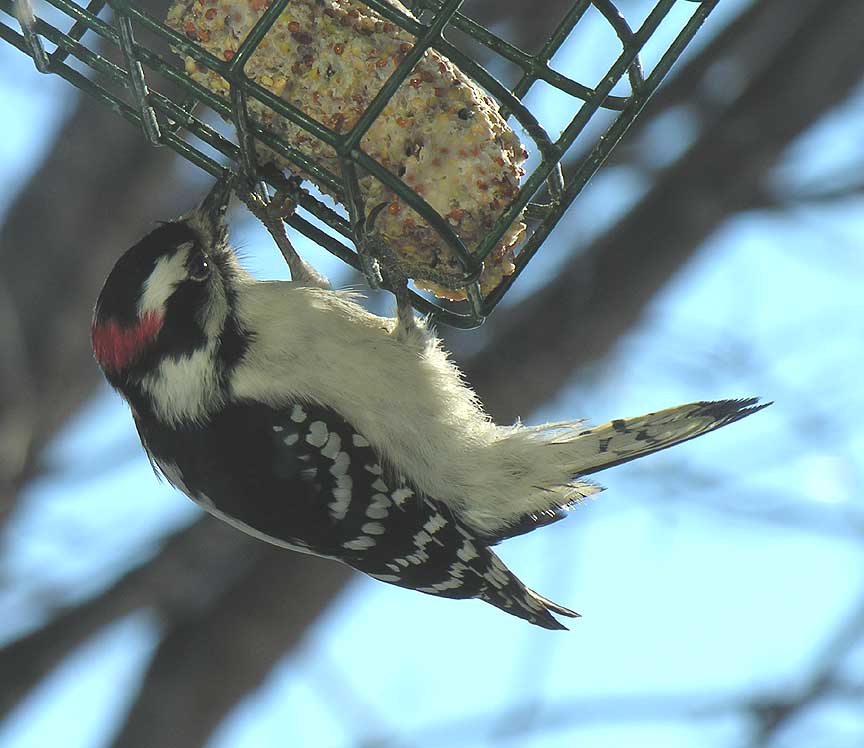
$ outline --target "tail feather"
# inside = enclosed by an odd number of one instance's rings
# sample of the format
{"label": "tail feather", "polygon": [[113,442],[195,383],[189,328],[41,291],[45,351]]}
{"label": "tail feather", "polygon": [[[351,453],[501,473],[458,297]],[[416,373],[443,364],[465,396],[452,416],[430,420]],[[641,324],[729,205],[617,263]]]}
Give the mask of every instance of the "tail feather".
{"label": "tail feather", "polygon": [[626,419],[617,419],[602,425],[582,430],[572,439],[566,439],[573,462],[574,476],[585,476],[607,469],[687,441],[744,418],[767,407],[773,403],[758,404],[758,398],[696,402]]}
{"label": "tail feather", "polygon": [[552,630],[568,630],[565,626],[552,615],[553,613],[570,618],[579,618],[581,614],[549,600],[524,585],[503,563],[495,554],[487,550],[488,567],[483,575],[487,583],[477,597],[510,614],[528,621],[540,627]]}
{"label": "tail feather", "polygon": [[518,536],[548,525],[563,519],[568,515],[568,506],[554,506],[549,508],[528,512],[524,515],[517,518],[501,532],[486,536],[485,539],[491,544],[496,544],[503,540]]}
{"label": "tail feather", "polygon": [[529,589],[528,592],[549,610],[560,615],[570,618],[579,618],[583,617],[579,613],[554,602],[540,595],[534,591]]}
{"label": "tail feather", "polygon": [[502,431],[503,435],[494,445],[492,465],[476,473],[484,477],[484,484],[471,494],[473,500],[461,509],[460,518],[488,542],[493,544],[562,519],[573,505],[603,489],[586,477],[598,472],[662,450],[705,434],[757,412],[772,403],[760,404],[756,398],[708,401],[686,404],[628,419],[618,419],[593,428],[582,422],[562,422],[529,427],[518,425]]}
{"label": "tail feather", "polygon": [[[571,504],[600,489],[582,477],[673,446],[739,420],[766,407],[772,403],[759,404],[756,398],[691,403],[629,419],[618,419],[596,427],[585,428],[584,424],[562,423],[526,428],[511,432],[511,438],[527,437],[540,448],[534,455],[538,474],[558,476],[559,484],[549,483],[524,494],[526,508],[505,518],[499,511],[497,527],[490,522],[487,515],[480,515],[484,523],[474,523],[474,531],[480,531],[486,542],[493,543],[562,519]],[[551,601],[528,588],[506,568],[498,557],[486,547],[486,565],[481,572],[483,586],[475,596],[515,616],[547,629],[567,629],[553,614],[574,618],[580,617],[578,613]]]}

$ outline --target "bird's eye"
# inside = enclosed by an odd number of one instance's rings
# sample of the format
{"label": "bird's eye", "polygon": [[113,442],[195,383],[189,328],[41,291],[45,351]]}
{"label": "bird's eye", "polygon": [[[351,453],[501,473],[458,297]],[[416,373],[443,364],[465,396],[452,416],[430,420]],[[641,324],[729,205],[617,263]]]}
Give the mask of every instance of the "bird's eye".
{"label": "bird's eye", "polygon": [[210,271],[210,265],[205,256],[201,253],[196,253],[189,259],[188,266],[188,275],[191,280],[200,282],[205,280],[209,277]]}

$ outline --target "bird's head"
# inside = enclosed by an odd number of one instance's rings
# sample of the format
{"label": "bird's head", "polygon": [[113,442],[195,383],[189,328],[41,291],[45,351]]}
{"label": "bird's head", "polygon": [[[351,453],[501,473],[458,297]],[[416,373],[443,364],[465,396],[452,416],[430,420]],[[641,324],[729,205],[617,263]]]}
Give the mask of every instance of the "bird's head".
{"label": "bird's head", "polygon": [[233,298],[238,280],[243,274],[227,241],[227,208],[231,193],[231,182],[225,179],[218,181],[199,207],[174,221],[162,224],[120,257],[106,280],[96,305],[91,331],[91,343],[96,360],[110,383],[128,397],[131,389],[158,386],[159,379],[182,373],[190,382],[205,375],[204,369],[214,369],[226,336],[237,333],[232,328]]}

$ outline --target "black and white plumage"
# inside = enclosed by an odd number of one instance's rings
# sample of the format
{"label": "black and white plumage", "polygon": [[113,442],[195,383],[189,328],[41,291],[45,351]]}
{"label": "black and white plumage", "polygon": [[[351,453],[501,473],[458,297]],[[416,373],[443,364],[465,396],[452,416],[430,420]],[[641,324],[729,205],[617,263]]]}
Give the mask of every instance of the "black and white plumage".
{"label": "black and white plumage", "polygon": [[544,628],[565,628],[551,615],[577,616],[525,587],[489,548],[497,542],[560,519],[573,504],[601,489],[583,477],[706,433],[761,409],[754,399],[696,403],[588,429],[582,422],[502,427],[493,424],[433,335],[420,326],[403,325],[364,311],[347,293],[329,290],[312,270],[299,272],[302,282],[258,282],[243,271],[226,241],[225,211],[231,190],[219,182],[198,210],[154,230],[119,259],[99,296],[92,329],[93,350],[107,379],[129,403],[144,447],[157,471],[205,509],[254,536],[291,549],[340,560],[380,580],[447,598],[479,598]]}

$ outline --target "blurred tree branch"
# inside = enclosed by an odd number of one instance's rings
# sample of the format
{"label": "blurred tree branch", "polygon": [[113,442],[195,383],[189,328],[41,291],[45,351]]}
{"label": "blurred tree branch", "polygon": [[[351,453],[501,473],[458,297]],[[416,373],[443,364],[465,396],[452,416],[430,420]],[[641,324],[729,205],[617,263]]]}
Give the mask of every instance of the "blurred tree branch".
{"label": "blurred tree branch", "polygon": [[319,616],[342,588],[351,573],[346,566],[299,554],[290,554],[279,548],[258,543],[257,560],[208,604],[195,609],[195,615],[171,622],[150,665],[127,721],[109,745],[133,748],[137,746],[202,746],[225,716],[240,700],[264,681],[281,653],[298,645],[307,631],[309,622]]}
{"label": "blurred tree branch", "polygon": [[[570,728],[608,723],[618,725],[626,723],[679,720],[701,721],[737,716],[748,718],[752,725],[750,744],[755,748],[765,748],[786,724],[823,699],[837,695],[852,700],[860,698],[861,686],[843,683],[836,675],[845,658],[864,635],[864,596],[854,610],[844,619],[815,660],[813,672],[804,686],[789,693],[785,688],[755,692],[749,695],[697,693],[635,694],[628,696],[602,697],[560,701],[544,705],[539,720],[544,734]],[[430,725],[397,739],[392,745],[401,745],[403,741],[416,747],[469,744],[488,735],[489,725],[501,725],[494,736],[502,742],[535,731],[537,722],[524,716],[538,711],[536,701],[512,704],[504,713],[499,710],[462,718],[449,723]],[[374,745],[376,741],[365,738],[359,745]]]}
{"label": "blurred tree branch", "polygon": [[0,692],[0,715],[5,715],[76,647],[109,624],[140,609],[151,609],[168,625],[192,616],[199,609],[208,607],[236,578],[255,565],[269,549],[265,544],[258,543],[215,519],[205,518],[169,536],[153,556],[128,572],[97,596],[73,607],[59,611],[43,626],[0,650],[0,670],[5,674]]}
{"label": "blurred tree branch", "polygon": [[[0,258],[5,282],[0,287],[0,306],[5,322],[0,328],[0,357],[3,377],[0,381],[0,528],[14,508],[21,488],[38,473],[41,449],[95,389],[99,376],[85,341],[94,300],[121,247],[128,246],[130,237],[143,232],[156,215],[170,215],[186,207],[180,197],[183,183],[174,176],[175,156],[166,149],[153,149],[137,130],[125,124],[111,111],[80,95],[52,148],[10,206],[0,233]],[[139,4],[146,10],[164,13],[164,0],[147,0]],[[101,47],[103,53],[112,57],[112,50]]]}
{"label": "blurred tree branch", "polygon": [[789,693],[786,687],[775,693],[752,699],[745,708],[754,718],[756,723],[751,744],[755,748],[766,745],[792,720],[798,718],[816,702],[833,695],[836,686],[840,683],[837,673],[844,663],[845,659],[864,636],[864,597],[861,597],[852,613],[841,621],[836,630],[816,658],[813,671],[806,679],[805,684]]}
{"label": "blurred tree branch", "polygon": [[[501,422],[539,406],[563,387],[578,368],[603,356],[639,319],[647,304],[725,219],[757,204],[767,178],[786,146],[850,93],[864,68],[860,39],[864,13],[860,0],[838,0],[829,7],[819,0],[801,0],[794,4],[765,0],[744,11],[747,21],[736,34],[724,34],[675,73],[668,90],[677,90],[675,101],[704,98],[715,107],[693,146],[681,159],[658,175],[652,189],[630,215],[565,265],[546,288],[517,307],[496,313],[488,346],[464,367],[493,415]],[[130,572],[108,590],[0,651],[0,708],[8,709],[73,648],[116,618],[145,606],[157,610],[166,631],[115,744],[131,748],[170,743],[173,748],[201,745],[229,710],[263,680],[279,657],[291,648],[351,576],[346,568],[269,548],[208,521],[177,534],[151,561]],[[19,380],[28,380],[39,397],[29,398],[24,420],[6,421],[16,393],[0,390],[3,427],[16,423],[12,432],[0,436],[0,450],[23,442],[22,454],[0,453],[0,515],[10,512],[17,492],[36,471],[40,449],[97,384],[96,372],[80,331],[87,329],[92,301],[119,248],[142,229],[146,217],[176,212],[179,189],[171,180],[172,159],[146,145],[141,135],[92,103],[82,101],[63,129],[61,139],[15,203],[0,234],[0,257],[15,286],[0,289],[0,303],[15,309],[16,332],[3,334],[3,351],[21,347]],[[519,18],[529,4],[495,4],[497,19]],[[736,83],[725,97],[719,71],[732,69]],[[177,576],[181,565],[190,576],[178,587]],[[522,18],[527,40],[535,24]]]}
{"label": "blurred tree branch", "polygon": [[854,170],[854,176],[848,180],[837,179],[825,180],[826,184],[818,184],[792,191],[780,192],[776,190],[765,194],[755,201],[753,207],[757,209],[784,211],[794,208],[812,206],[827,205],[851,199],[861,199],[864,195],[864,181],[859,177],[864,170],[864,164],[858,164]]}

